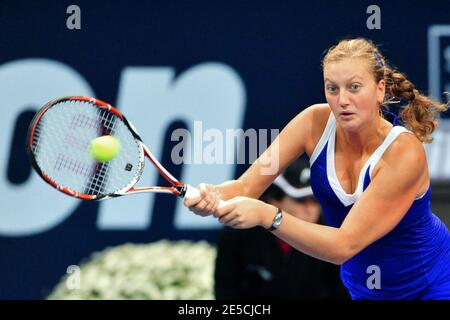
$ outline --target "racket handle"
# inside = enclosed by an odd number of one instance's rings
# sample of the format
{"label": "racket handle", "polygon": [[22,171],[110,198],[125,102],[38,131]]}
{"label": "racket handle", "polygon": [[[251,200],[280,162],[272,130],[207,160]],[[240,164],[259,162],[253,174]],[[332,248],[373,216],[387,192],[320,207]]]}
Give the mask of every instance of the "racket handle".
{"label": "racket handle", "polygon": [[[201,195],[199,189],[196,188],[190,185],[187,184],[185,185],[186,189],[184,195],[184,197],[189,199],[191,198],[195,198]],[[225,206],[226,202],[223,200],[219,200],[219,203],[218,208]]]}

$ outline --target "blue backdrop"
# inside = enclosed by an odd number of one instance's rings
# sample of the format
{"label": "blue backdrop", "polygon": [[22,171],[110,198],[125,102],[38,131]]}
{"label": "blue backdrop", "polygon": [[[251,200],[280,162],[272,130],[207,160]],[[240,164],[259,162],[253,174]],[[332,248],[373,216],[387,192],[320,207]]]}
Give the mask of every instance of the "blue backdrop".
{"label": "blue backdrop", "polygon": [[[325,49],[346,37],[364,36],[375,40],[392,63],[407,74],[417,87],[435,94],[450,89],[446,81],[450,82],[450,1],[392,1],[379,4],[381,29],[368,29],[367,22],[374,12],[366,12],[372,1],[270,1],[266,3],[259,1],[121,1],[18,1],[2,0],[0,4],[0,82],[2,118],[0,124],[0,299],[43,299],[71,264],[77,264],[96,250],[126,242],[149,242],[161,239],[206,239],[214,244],[218,226],[214,221],[191,218],[170,196],[138,195],[116,203],[77,202],[52,190],[31,171],[24,149],[26,129],[35,111],[48,100],[57,96],[79,94],[91,95],[118,105],[142,133],[144,140],[152,147],[158,146],[158,156],[176,176],[187,177],[193,184],[203,181],[217,182],[240,174],[249,165],[218,165],[209,171],[198,165],[189,173],[184,165],[174,165],[170,160],[170,134],[175,128],[184,127],[192,131],[192,120],[203,120],[210,128],[280,129],[296,114],[308,105],[324,101],[320,61]],[[433,147],[428,147],[431,174],[435,181],[445,181],[450,175],[445,143],[446,131],[442,129]],[[81,9],[80,29],[69,30],[66,23],[72,13],[65,10],[74,3]],[[199,116],[188,117],[199,110]]]}

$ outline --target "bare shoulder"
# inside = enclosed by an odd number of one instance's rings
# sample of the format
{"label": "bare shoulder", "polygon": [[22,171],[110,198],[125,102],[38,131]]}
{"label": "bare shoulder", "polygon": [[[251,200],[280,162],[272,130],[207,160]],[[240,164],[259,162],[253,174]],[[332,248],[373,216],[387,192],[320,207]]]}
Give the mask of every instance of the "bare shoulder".
{"label": "bare shoulder", "polygon": [[316,104],[312,105],[304,110],[305,116],[307,120],[310,125],[310,139],[307,141],[309,142],[306,146],[306,152],[310,157],[315,147],[319,141],[324,131],[329,117],[331,112],[330,106],[326,103],[322,103],[320,104]]}
{"label": "bare shoulder", "polygon": [[386,151],[383,157],[388,162],[394,164],[394,163],[403,162],[403,164],[407,164],[419,168],[424,165],[426,165],[426,160],[425,151],[423,145],[415,135],[408,133],[401,133],[398,137],[391,145]]}
{"label": "bare shoulder", "polygon": [[322,120],[326,122],[328,119],[331,110],[328,104],[326,103],[317,103],[319,104],[314,104],[306,108],[303,112],[308,114],[309,116],[314,118],[317,120]]}
{"label": "bare shoulder", "polygon": [[297,156],[306,152],[310,156],[316,144],[318,143],[326,125],[331,110],[327,104],[315,104],[304,109],[291,120],[283,129],[279,135],[280,140],[284,146],[283,149],[289,154],[293,154]]}
{"label": "bare shoulder", "polygon": [[297,127],[301,130],[307,131],[310,136],[311,132],[315,130],[322,132],[326,124],[331,111],[329,105],[325,103],[320,104],[315,104],[303,109],[294,119],[292,119],[289,125]]}
{"label": "bare shoulder", "polygon": [[320,132],[320,137],[324,130],[329,117],[331,112],[331,109],[327,103],[323,103],[321,104],[317,104],[313,105],[308,108],[311,114],[311,118],[313,125],[314,123],[313,128],[314,129],[318,132]]}
{"label": "bare shoulder", "polygon": [[413,179],[419,179],[423,180],[425,184],[428,178],[428,171],[425,150],[422,144],[415,135],[408,133],[401,133],[389,147],[383,155],[382,158],[383,165],[390,169],[388,171],[403,172]]}

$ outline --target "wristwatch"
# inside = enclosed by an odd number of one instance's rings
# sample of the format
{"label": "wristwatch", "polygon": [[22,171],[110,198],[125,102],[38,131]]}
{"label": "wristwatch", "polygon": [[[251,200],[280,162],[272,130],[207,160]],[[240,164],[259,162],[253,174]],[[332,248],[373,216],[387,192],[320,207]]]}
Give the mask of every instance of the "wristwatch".
{"label": "wristwatch", "polygon": [[281,225],[283,214],[282,215],[282,211],[279,207],[278,210],[273,220],[273,222],[271,226],[267,231],[273,231],[275,230]]}

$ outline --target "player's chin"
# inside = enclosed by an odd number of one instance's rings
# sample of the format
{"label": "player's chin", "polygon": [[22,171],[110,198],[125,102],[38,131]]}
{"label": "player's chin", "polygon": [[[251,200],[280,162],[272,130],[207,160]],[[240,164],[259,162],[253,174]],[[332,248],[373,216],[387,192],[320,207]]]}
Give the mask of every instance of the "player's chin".
{"label": "player's chin", "polygon": [[342,120],[344,119],[339,119],[339,121],[338,121],[341,128],[349,132],[359,132],[362,128],[363,127],[361,122],[356,116],[352,117],[353,118]]}

